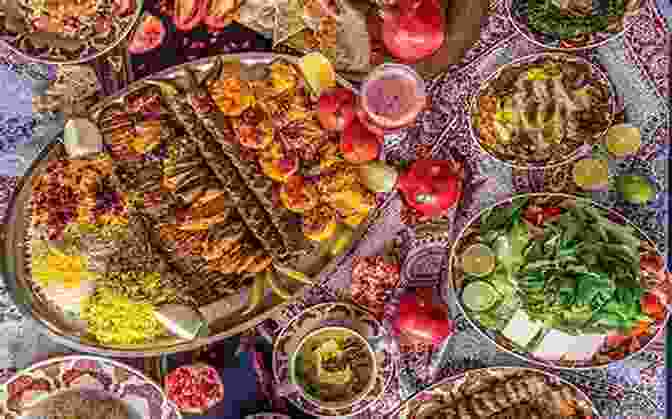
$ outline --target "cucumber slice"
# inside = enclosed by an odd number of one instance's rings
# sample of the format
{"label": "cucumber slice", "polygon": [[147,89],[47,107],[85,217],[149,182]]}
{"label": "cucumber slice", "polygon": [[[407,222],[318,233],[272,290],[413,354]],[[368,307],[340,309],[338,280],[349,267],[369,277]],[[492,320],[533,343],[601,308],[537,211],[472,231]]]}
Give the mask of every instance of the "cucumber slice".
{"label": "cucumber slice", "polygon": [[462,301],[466,308],[472,311],[480,312],[488,310],[496,304],[499,298],[499,294],[493,286],[486,282],[482,281],[475,281],[466,285],[462,293]]}

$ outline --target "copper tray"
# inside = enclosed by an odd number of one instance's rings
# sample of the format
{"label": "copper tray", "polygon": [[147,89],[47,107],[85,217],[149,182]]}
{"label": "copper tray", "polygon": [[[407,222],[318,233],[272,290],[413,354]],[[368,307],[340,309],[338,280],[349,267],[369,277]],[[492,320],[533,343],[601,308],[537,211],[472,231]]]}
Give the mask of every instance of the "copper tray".
{"label": "copper tray", "polygon": [[[274,315],[303,294],[310,286],[290,287],[294,297],[286,301],[271,293],[266,299],[256,315],[236,316],[239,309],[227,311],[227,307],[233,307],[242,296],[238,294],[219,301],[225,315],[210,325],[210,335],[190,341],[167,337],[148,344],[133,346],[105,346],[86,337],[68,324],[60,310],[52,308],[36,290],[27,268],[27,250],[25,244],[29,222],[27,207],[31,192],[31,182],[34,176],[42,174],[48,161],[64,151],[61,143],[55,141],[46,147],[19,182],[16,191],[9,204],[9,209],[0,232],[0,239],[4,239],[0,251],[0,270],[16,305],[52,338],[59,343],[79,351],[119,357],[146,357],[192,350],[241,333]],[[133,83],[126,89],[104,100],[94,107],[93,113],[142,86],[145,80],[175,78],[186,65],[203,72],[211,67],[215,59],[238,60],[244,65],[268,63],[277,58],[292,60],[296,58],[270,53],[250,53],[226,55],[208,58],[174,67],[145,79]],[[394,196],[387,196],[383,204],[378,206],[357,229],[351,246],[340,255],[327,261],[323,260],[317,262],[313,277],[317,283],[322,283],[349,254],[358,241],[362,239],[381,212]]]}

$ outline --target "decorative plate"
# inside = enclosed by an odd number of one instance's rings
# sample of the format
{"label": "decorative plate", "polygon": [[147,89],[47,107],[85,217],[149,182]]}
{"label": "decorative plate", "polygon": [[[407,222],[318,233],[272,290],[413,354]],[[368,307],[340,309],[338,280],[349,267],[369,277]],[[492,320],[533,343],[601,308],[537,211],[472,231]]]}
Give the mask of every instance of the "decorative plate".
{"label": "decorative plate", "polygon": [[[308,414],[323,417],[351,416],[363,411],[368,408],[381,397],[395,375],[396,366],[393,344],[381,323],[366,311],[353,305],[345,303],[324,303],[312,307],[297,315],[279,335],[274,344],[273,359],[273,370],[276,383],[288,399],[297,407]],[[369,341],[373,348],[377,359],[379,372],[375,386],[371,393],[362,400],[347,408],[330,410],[318,406],[306,398],[302,397],[298,391],[292,390],[284,391],[291,388],[289,361],[299,342],[309,333],[320,328],[328,326],[339,326],[351,328],[357,331]]]}
{"label": "decorative plate", "polygon": [[[83,10],[87,3],[78,3],[62,0],[44,3],[37,0],[6,0],[4,19],[0,19],[0,40],[5,42],[10,49],[35,61],[51,64],[69,65],[83,63],[94,59],[109,52],[130,35],[142,12],[144,0],[107,0],[101,1],[87,0],[90,7],[97,7],[97,10]],[[29,26],[33,24],[28,22],[28,14],[35,12],[38,4],[47,4],[53,7],[73,8],[71,19],[56,20],[48,31],[37,31]],[[33,18],[32,22],[48,19],[46,14]],[[80,34],[74,35],[78,30]]]}
{"label": "decorative plate", "polygon": [[[7,240],[3,242],[3,269],[16,302],[60,343],[84,352],[110,356],[153,356],[191,350],[243,332],[269,317],[312,285],[323,281],[364,234],[375,219],[386,196],[359,189],[364,205],[358,207],[352,229],[343,228],[332,207],[326,204],[307,213],[312,216],[325,208],[337,230],[329,239],[316,242],[308,239],[302,229],[302,215],[290,211],[276,199],[281,186],[268,176],[288,159],[263,159],[242,145],[236,129],[250,128],[242,122],[242,117],[223,115],[220,109],[233,103],[227,99],[226,85],[239,73],[254,79],[255,90],[266,102],[269,89],[276,89],[267,81],[269,67],[287,70],[299,93],[271,97],[277,100],[307,99],[299,78],[292,78],[293,57],[267,53],[249,53],[209,58],[175,67],[133,84],[127,89],[92,107],[91,120],[84,123],[101,133],[105,147],[99,158],[113,165],[113,175],[99,176],[94,188],[92,193],[123,196],[140,206],[127,223],[136,243],[151,243],[138,254],[161,258],[166,263],[152,263],[150,269],[163,270],[159,276],[170,282],[170,287],[135,287],[142,292],[156,290],[179,290],[173,297],[184,297],[201,311],[211,327],[195,340],[187,341],[164,334],[145,341],[102,343],[62,308],[67,305],[54,301],[39,281],[33,278],[31,262],[36,242],[49,243],[44,240],[29,241],[32,226],[31,179],[42,177],[50,164],[72,166],[62,144],[55,142],[40,155],[19,187],[4,224]],[[282,103],[270,104],[268,112],[281,112],[282,106],[304,106],[303,111],[289,114],[300,120],[272,119],[277,136],[263,136],[275,143],[281,135],[293,147],[314,149],[318,143],[311,139],[323,134],[312,112],[306,111],[313,103],[302,104]],[[330,147],[322,147],[312,165],[338,147],[334,136],[322,137]],[[295,155],[295,178],[302,180],[310,166]],[[142,295],[142,299],[160,305],[167,302]],[[253,120],[259,117],[257,111],[244,113]],[[238,244],[224,252],[227,241]],[[330,188],[330,174],[321,177]],[[206,255],[204,248],[209,241],[212,252]],[[75,225],[73,219],[65,219],[66,225]],[[345,233],[352,239],[340,242]],[[116,246],[120,251],[134,246]],[[150,228],[160,224],[166,229]],[[338,177],[347,171],[338,169]],[[264,271],[273,275],[255,275]],[[198,215],[198,210],[212,213]],[[74,249],[83,255],[86,250]],[[102,263],[111,263],[111,256]]]}
{"label": "decorative plate", "polygon": [[[627,359],[644,350],[664,331],[670,311],[663,283],[658,282],[664,267],[664,258],[644,233],[623,216],[588,199],[564,194],[546,193],[531,193],[513,197],[485,209],[472,218],[461,232],[450,253],[449,265],[442,282],[442,296],[446,302],[454,298],[465,317],[482,335],[503,350],[523,360],[547,367],[570,369],[584,369],[602,367]],[[464,259],[468,249],[484,248],[489,251],[477,253],[482,260],[491,260],[488,264],[478,263],[491,268],[475,271],[464,266],[474,266],[475,258]],[[600,238],[590,239],[586,237],[600,231],[604,231]],[[511,269],[502,255],[511,255]],[[618,244],[622,238],[630,240],[627,244]],[[585,214],[590,218],[573,221]],[[638,287],[633,287],[629,281],[637,281]],[[578,341],[565,335],[580,336]]]}
{"label": "decorative plate", "polygon": [[[550,409],[555,407],[550,396],[551,392],[563,390],[572,396],[564,398],[584,415],[579,417],[599,417],[595,407],[586,394],[570,383],[553,374],[536,369],[513,367],[495,367],[474,370],[455,376],[449,377],[422,391],[403,403],[401,407],[389,417],[404,419],[430,419],[436,417],[444,417],[445,411],[460,412],[460,403],[467,403],[466,399],[471,395],[480,394],[487,394],[488,390],[494,390],[498,386],[502,386],[501,392],[508,396],[508,386],[513,387],[515,380],[522,378],[534,380],[548,388],[545,392],[537,396],[535,402],[542,399],[537,408],[532,402],[533,409],[537,409],[535,417],[534,412],[528,411],[529,418],[540,417]],[[488,403],[486,408],[498,405]],[[458,417],[446,413],[446,417]],[[514,403],[509,408],[517,408]],[[504,410],[496,414],[503,415]],[[507,396],[506,403],[510,401]]]}
{"label": "decorative plate", "polygon": [[[570,39],[562,39],[557,35],[536,31],[529,26],[528,8],[529,0],[506,0],[507,11],[512,24],[519,33],[528,40],[542,47],[572,51],[581,50],[599,47],[620,36],[636,23],[641,10],[647,2],[646,0],[624,0],[625,8],[622,16],[609,19],[606,28],[602,30],[583,34]],[[618,0],[607,0],[596,3],[606,3],[619,2]],[[596,2],[588,1],[591,6]]]}
{"label": "decorative plate", "polygon": [[[583,58],[562,53],[551,52],[522,57],[503,66],[486,78],[481,84],[477,93],[472,98],[469,105],[469,125],[472,138],[483,152],[511,167],[521,169],[544,169],[564,165],[580,157],[588,147],[596,143],[605,135],[613,120],[615,111],[615,94],[606,74],[594,64]],[[542,112],[535,107],[530,111],[527,107],[519,115],[517,109],[542,101],[537,96],[543,94],[550,96],[551,88],[555,89],[555,79],[561,79],[562,91],[569,100],[557,101],[550,98],[548,108]],[[545,148],[531,140],[525,142],[513,141],[521,127],[528,129],[543,127]],[[538,92],[528,84],[544,80]],[[500,140],[505,134],[510,136],[507,144]],[[530,82],[516,88],[517,81]],[[525,121],[534,127],[525,127]],[[555,121],[556,116],[563,119]],[[522,101],[519,105],[513,102]]]}
{"label": "decorative plate", "polygon": [[122,363],[102,358],[90,356],[68,356],[39,362],[16,374],[0,387],[0,417],[7,419],[17,419],[22,417],[36,404],[66,390],[78,390],[87,392],[94,396],[112,397],[125,402],[133,417],[151,419],[178,419],[182,417],[175,407],[166,397],[161,388],[140,372]]}

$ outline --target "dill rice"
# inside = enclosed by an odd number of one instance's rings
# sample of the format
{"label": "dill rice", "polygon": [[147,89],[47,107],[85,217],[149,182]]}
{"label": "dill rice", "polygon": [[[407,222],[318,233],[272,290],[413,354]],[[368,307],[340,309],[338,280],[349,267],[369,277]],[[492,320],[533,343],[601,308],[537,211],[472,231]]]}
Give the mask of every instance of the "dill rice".
{"label": "dill rice", "polygon": [[82,319],[88,322],[88,331],[100,342],[104,344],[129,345],[147,343],[166,333],[164,328],[154,316],[154,306],[149,303],[135,301],[107,287],[98,287],[94,295],[85,301],[82,311]]}

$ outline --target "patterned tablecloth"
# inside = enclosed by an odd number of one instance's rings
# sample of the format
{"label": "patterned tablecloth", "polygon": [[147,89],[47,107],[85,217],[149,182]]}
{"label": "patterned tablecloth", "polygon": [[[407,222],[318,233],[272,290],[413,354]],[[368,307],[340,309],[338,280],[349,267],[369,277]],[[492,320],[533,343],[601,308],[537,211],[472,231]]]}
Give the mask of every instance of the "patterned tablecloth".
{"label": "patterned tablecloth", "polygon": [[[437,285],[446,252],[456,233],[475,212],[513,194],[534,191],[576,192],[567,167],[550,171],[518,172],[480,153],[473,145],[468,132],[466,110],[467,102],[483,78],[500,66],[516,58],[541,51],[516,32],[506,16],[502,0],[493,0],[489,21],[483,23],[481,40],[469,51],[463,62],[429,83],[433,108],[422,114],[416,127],[405,134],[386,138],[386,153],[393,160],[411,160],[420,154],[464,160],[467,170],[466,199],[450,217],[450,228],[429,230],[401,217],[402,203],[397,199],[389,202],[380,219],[355,251],[359,256],[379,253],[384,243],[396,237],[403,238],[404,258],[403,278],[405,287]],[[669,235],[668,198],[669,189],[668,166],[671,130],[670,115],[670,69],[672,18],[663,19],[653,0],[649,0],[636,25],[625,35],[593,51],[581,54],[607,71],[618,96],[618,119],[640,126],[644,145],[635,157],[610,162],[610,173],[640,173],[655,180],[660,192],[655,202],[645,207],[626,205],[613,192],[593,193],[593,199],[618,210],[638,224],[668,254]],[[33,94],[40,95],[57,74],[52,68],[26,63],[0,48],[0,215],[4,210],[16,180],[44,144],[53,139],[62,125],[62,116],[53,112],[34,113],[29,105]],[[588,393],[604,416],[615,418],[633,416],[657,418],[665,417],[666,376],[664,342],[662,337],[639,356],[604,369],[558,373]],[[403,400],[437,380],[471,368],[500,365],[524,365],[519,360],[499,351],[468,325],[453,304],[450,310],[457,323],[457,333],[437,351],[409,351],[400,353],[400,373],[381,400],[359,417],[379,417],[392,410]],[[41,353],[59,349],[39,334],[33,325],[18,312],[0,283],[0,368],[21,368],[32,361],[39,346]],[[302,302],[293,304],[278,317],[259,326],[260,333],[271,338],[279,333],[289,320],[307,306],[347,296],[352,266],[351,261],[343,264],[326,283],[308,293]],[[230,49],[264,48],[263,40],[241,39],[239,31],[232,46],[221,40],[215,41]],[[660,0],[658,8],[670,15],[667,0]],[[144,73],[150,65],[134,62],[133,67]],[[99,76],[108,71],[98,66]],[[105,90],[121,87],[108,85]]]}

